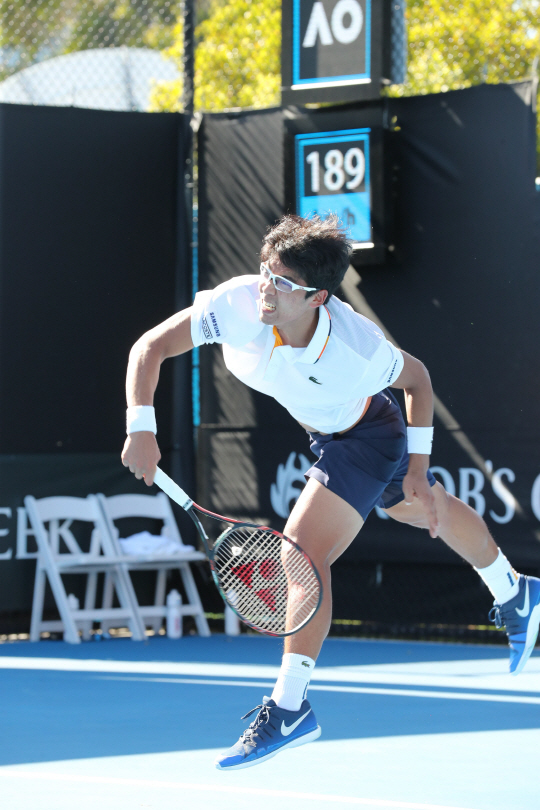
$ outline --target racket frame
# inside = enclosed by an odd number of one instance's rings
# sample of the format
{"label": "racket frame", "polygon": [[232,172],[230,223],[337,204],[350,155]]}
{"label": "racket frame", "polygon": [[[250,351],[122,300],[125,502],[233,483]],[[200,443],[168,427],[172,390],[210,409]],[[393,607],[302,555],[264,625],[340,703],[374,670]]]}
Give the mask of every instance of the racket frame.
{"label": "racket frame", "polygon": [[[215,584],[224,602],[228,605],[244,624],[260,633],[275,637],[284,637],[295,634],[309,623],[318,610],[322,601],[323,595],[322,580],[316,567],[308,555],[297,543],[276,530],[269,527],[237,520],[217,514],[198,505],[171,479],[158,467],[155,474],[154,482],[158,486],[181,507],[185,510],[194,523],[201,538]],[[275,535],[288,543],[303,556],[315,575],[319,586],[319,594],[316,607],[308,617],[299,625],[289,632],[277,632],[264,629],[245,618],[233,605],[222,588],[216,569],[214,556],[220,545],[225,539],[231,528],[244,528],[270,531]],[[197,512],[201,513],[220,522],[234,524],[219,535],[212,548],[210,548],[210,541],[202,523],[199,518]]]}
{"label": "racket frame", "polygon": [[[234,606],[221,587],[218,575],[215,570],[214,556],[218,551],[220,544],[225,540],[231,528],[222,532],[216,541],[212,550],[207,553],[214,581],[219,592],[223,599],[244,624],[260,633],[275,637],[284,637],[295,634],[305,626],[311,620],[318,610],[322,601],[323,591],[321,578],[318,571],[308,555],[297,543],[276,530],[266,526],[244,522],[234,521],[234,528],[246,528],[271,531],[276,536],[285,541],[304,557],[316,578],[319,586],[317,604],[309,616],[291,631],[277,632],[264,629],[245,618]],[[196,521],[196,525],[200,523],[196,514],[190,512],[190,516]],[[227,521],[231,519],[211,514],[223,521]],[[205,543],[205,549],[209,548]]]}

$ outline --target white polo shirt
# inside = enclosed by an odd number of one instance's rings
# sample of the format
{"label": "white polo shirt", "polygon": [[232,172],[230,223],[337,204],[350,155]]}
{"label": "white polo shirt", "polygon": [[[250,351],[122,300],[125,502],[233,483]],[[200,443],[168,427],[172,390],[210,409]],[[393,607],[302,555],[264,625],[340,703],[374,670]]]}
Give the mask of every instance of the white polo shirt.
{"label": "white polo shirt", "polygon": [[322,433],[332,433],[348,429],[361,417],[368,397],[381,391],[397,379],[403,367],[403,355],[385,337],[379,327],[333,296],[327,305],[319,308],[319,319],[315,334],[306,348],[298,349],[279,344],[279,336],[272,326],[263,324],[259,319],[258,275],[245,275],[226,281],[212,290],[198,292],[194,301],[191,319],[191,334],[195,347],[207,343],[222,343],[225,366],[239,379],[252,388],[273,397],[289,411],[294,418]]}

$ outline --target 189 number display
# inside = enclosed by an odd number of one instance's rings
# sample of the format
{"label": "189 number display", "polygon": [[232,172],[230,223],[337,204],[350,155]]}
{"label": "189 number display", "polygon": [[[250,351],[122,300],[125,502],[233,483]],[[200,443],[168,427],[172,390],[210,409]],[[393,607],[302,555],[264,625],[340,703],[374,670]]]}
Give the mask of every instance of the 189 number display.
{"label": "189 number display", "polygon": [[[346,190],[353,190],[358,188],[364,179],[365,173],[365,158],[363,150],[358,147],[352,147],[344,153],[338,149],[331,149],[324,155],[324,173],[322,177],[322,184],[325,190],[332,192],[341,191],[345,185]],[[310,175],[311,193],[319,195],[321,187],[320,151],[312,151],[306,157],[306,161],[311,167]]]}
{"label": "189 number display", "polygon": [[296,212],[307,217],[317,214],[323,217],[332,212],[339,216],[353,241],[367,243],[371,242],[371,194],[369,173],[370,129],[364,129],[295,135]]}

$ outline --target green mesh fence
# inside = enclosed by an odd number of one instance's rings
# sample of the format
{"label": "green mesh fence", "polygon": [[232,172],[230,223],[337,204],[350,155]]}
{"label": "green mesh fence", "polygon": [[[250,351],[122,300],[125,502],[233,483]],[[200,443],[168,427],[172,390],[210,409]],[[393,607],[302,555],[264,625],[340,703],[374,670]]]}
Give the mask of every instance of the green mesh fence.
{"label": "green mesh fence", "polygon": [[161,51],[171,45],[177,20],[181,13],[181,4],[172,0],[12,0],[1,0],[0,5],[0,102],[27,104],[82,107],[109,110],[147,110],[152,89],[156,82],[170,81],[178,78],[178,66],[162,56]]}

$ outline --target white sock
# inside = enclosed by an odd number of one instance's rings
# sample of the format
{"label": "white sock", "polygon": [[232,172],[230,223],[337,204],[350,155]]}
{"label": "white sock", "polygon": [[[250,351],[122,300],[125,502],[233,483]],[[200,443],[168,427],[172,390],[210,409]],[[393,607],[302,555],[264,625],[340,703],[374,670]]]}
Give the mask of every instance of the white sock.
{"label": "white sock", "polygon": [[271,697],[280,708],[292,711],[298,711],[304,699],[311,676],[316,662],[309,657],[291,653],[285,653],[283,659],[279,675]]}
{"label": "white sock", "polygon": [[519,590],[518,575],[500,549],[499,554],[495,561],[490,565],[484,568],[479,569],[475,569],[481,577],[493,595],[497,603],[502,604],[516,596]]}

